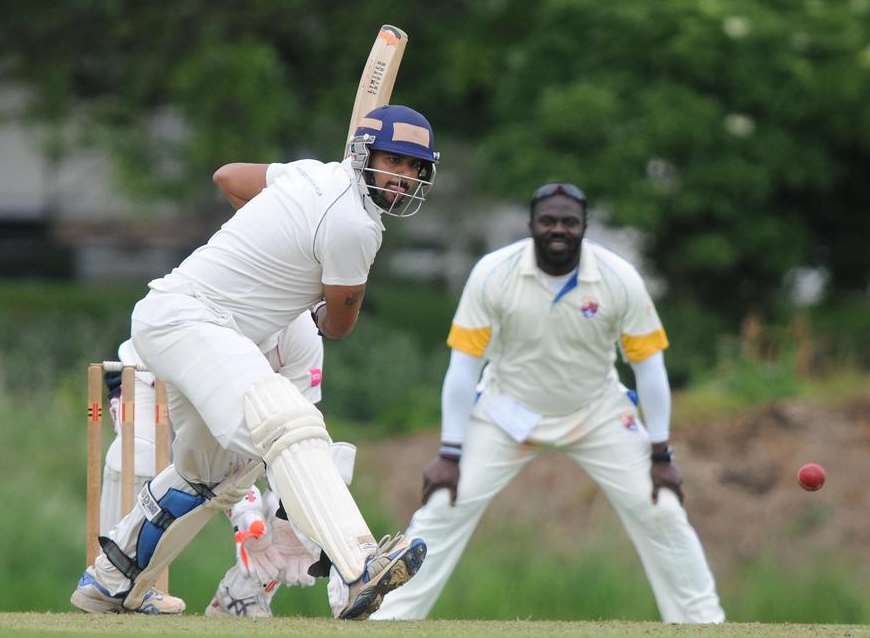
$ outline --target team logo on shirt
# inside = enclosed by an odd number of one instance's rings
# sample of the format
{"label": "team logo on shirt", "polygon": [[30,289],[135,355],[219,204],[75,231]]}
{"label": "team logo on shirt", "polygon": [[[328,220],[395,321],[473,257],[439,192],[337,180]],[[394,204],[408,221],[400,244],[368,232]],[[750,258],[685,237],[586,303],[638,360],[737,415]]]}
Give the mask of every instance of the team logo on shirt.
{"label": "team logo on shirt", "polygon": [[624,427],[628,430],[633,432],[638,430],[638,425],[636,416],[633,414],[624,414],[622,417],[622,422]]}
{"label": "team logo on shirt", "polygon": [[582,314],[585,318],[593,318],[597,313],[599,309],[599,304],[596,299],[587,297],[583,299],[583,304],[580,309]]}

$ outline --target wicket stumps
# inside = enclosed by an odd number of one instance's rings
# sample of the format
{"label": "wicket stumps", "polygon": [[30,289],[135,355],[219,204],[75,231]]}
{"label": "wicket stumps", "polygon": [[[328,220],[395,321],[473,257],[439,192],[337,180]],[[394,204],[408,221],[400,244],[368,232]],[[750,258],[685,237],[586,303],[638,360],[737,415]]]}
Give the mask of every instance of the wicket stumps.
{"label": "wicket stumps", "polygon": [[[121,459],[121,514],[127,514],[134,506],[135,464],[135,371],[145,371],[144,367],[128,365],[115,361],[104,361],[88,365],[87,449],[86,564],[91,566],[101,550],[99,546],[101,494],[103,463],[102,443],[103,377],[105,372],[121,372],[120,422],[122,454]],[[170,463],[170,429],[166,388],[162,381],[155,380],[155,472],[158,473]],[[157,579],[156,588],[168,592],[168,569]]]}

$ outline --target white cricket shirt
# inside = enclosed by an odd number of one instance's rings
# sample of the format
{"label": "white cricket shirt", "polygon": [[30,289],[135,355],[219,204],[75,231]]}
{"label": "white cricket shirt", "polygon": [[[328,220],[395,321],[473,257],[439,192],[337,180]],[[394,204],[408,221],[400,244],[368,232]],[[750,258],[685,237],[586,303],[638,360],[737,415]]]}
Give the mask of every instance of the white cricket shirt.
{"label": "white cricket shirt", "polygon": [[359,285],[364,283],[381,243],[383,228],[377,213],[367,211],[358,192],[349,160],[325,164],[314,160],[301,160],[282,165],[271,164],[267,171],[267,187],[242,207],[201,247],[196,250],[168,275],[149,283],[150,288],[160,291],[191,291],[232,316],[242,334],[257,342],[286,327],[294,318],[322,298],[324,285]]}
{"label": "white cricket shirt", "polygon": [[614,253],[588,240],[583,240],[579,270],[555,294],[546,276],[536,265],[533,240],[528,238],[484,256],[472,270],[463,292],[448,339],[450,348],[489,360],[484,393],[495,392],[508,396],[535,413],[547,416],[559,416],[574,412],[598,397],[617,375],[614,367],[617,343],[627,361],[636,363],[667,347],[668,341],[652,301],[639,274],[633,266]]}

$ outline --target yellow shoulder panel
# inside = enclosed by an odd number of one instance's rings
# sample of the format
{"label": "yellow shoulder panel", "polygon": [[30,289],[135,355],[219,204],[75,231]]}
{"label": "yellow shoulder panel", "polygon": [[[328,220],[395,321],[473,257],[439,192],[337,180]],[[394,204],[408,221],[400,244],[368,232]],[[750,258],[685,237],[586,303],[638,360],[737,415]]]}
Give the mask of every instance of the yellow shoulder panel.
{"label": "yellow shoulder panel", "polygon": [[454,323],[451,327],[447,341],[448,346],[452,348],[476,357],[481,357],[484,353],[490,340],[492,331],[490,327],[476,328],[465,328]]}
{"label": "yellow shoulder panel", "polygon": [[646,359],[654,354],[667,348],[669,344],[667,337],[664,330],[660,329],[643,335],[622,335],[621,340],[622,348],[630,363],[638,363]]}

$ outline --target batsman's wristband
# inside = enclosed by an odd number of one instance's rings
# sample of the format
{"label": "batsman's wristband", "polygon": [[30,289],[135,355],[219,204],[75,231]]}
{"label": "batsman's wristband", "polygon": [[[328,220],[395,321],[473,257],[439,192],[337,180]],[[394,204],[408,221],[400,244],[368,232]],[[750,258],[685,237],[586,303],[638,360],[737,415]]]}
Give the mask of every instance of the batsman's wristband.
{"label": "batsman's wristband", "polygon": [[321,330],[318,321],[318,313],[326,304],[326,300],[322,300],[312,306],[310,310],[311,316],[317,330],[317,334],[320,336],[325,336]]}
{"label": "batsman's wristband", "polygon": [[674,454],[672,449],[669,445],[665,450],[651,453],[651,461],[654,463],[671,463],[674,457]]}

